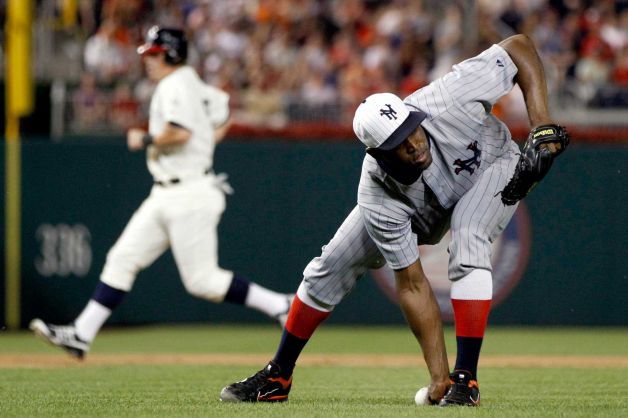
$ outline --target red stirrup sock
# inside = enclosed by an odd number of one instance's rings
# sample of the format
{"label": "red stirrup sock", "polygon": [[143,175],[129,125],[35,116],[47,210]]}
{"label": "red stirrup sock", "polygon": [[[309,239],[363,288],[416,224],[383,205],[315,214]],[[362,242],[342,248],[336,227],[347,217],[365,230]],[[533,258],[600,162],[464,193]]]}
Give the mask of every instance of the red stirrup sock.
{"label": "red stirrup sock", "polygon": [[302,339],[309,339],[316,329],[331,313],[316,309],[302,302],[298,296],[295,297],[291,307],[286,324],[286,330],[292,334]]}
{"label": "red stirrup sock", "polygon": [[302,302],[296,295],[291,306],[285,328],[283,332],[281,341],[273,361],[280,366],[282,376],[287,379],[291,376],[297,360],[302,350],[305,346],[316,329],[331,313],[318,310]]}
{"label": "red stirrup sock", "polygon": [[457,346],[457,353],[456,364],[453,370],[465,370],[471,373],[474,379],[477,379],[477,368],[483,339],[490,310],[491,300],[468,300],[452,299],[452,303],[454,311]]}

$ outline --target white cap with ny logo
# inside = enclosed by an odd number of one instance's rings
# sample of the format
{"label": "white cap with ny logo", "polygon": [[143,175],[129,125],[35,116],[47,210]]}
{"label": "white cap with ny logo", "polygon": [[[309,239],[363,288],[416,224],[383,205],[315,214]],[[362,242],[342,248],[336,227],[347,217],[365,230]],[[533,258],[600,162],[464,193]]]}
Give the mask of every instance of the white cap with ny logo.
{"label": "white cap with ny logo", "polygon": [[419,125],[425,119],[426,114],[420,111],[409,111],[407,107],[399,97],[391,93],[376,93],[366,98],[357,108],[353,121],[353,129],[357,137],[369,148],[377,148],[383,150],[391,150],[403,142]]}

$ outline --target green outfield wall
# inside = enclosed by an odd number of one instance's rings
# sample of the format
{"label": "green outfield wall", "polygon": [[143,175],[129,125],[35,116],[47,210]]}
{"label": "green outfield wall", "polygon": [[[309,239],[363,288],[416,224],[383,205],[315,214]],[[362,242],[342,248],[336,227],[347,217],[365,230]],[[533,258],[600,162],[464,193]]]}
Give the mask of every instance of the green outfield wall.
{"label": "green outfield wall", "polygon": [[[490,315],[491,324],[628,325],[628,267],[628,232],[626,171],[628,158],[628,146],[575,144],[557,162],[551,173],[526,201],[525,243],[518,252],[528,251],[527,259],[510,269],[520,276]],[[150,189],[152,183],[145,166],[143,153],[128,153],[123,142],[79,140],[60,144],[28,139],[22,145],[22,276],[21,321],[23,327],[35,315],[57,323],[71,320],[80,312],[97,282],[107,252]],[[228,198],[228,206],[219,229],[221,265],[269,287],[286,292],[296,290],[306,263],[316,256],[354,205],[363,151],[359,144],[274,141],[248,141],[233,139],[217,148],[215,170],[228,173],[236,194]],[[112,317],[110,323],[133,324],[157,322],[264,322],[268,319],[238,306],[216,305],[193,298],[184,291],[170,252],[139,275],[134,289]],[[372,275],[368,273],[332,316],[328,322],[381,324],[404,322],[398,307],[387,298]],[[2,264],[1,317],[4,325],[4,268]],[[0,174],[4,185],[4,168]]]}

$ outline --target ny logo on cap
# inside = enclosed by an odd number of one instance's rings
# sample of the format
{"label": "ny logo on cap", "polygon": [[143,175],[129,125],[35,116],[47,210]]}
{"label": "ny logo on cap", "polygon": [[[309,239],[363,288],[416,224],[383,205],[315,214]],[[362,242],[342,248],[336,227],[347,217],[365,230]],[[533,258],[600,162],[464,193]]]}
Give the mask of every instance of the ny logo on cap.
{"label": "ny logo on cap", "polygon": [[397,112],[392,108],[390,104],[386,104],[384,105],[388,107],[388,109],[382,108],[384,109],[380,109],[380,115],[388,117],[389,120],[395,119],[396,120],[397,119],[396,114],[397,116]]}

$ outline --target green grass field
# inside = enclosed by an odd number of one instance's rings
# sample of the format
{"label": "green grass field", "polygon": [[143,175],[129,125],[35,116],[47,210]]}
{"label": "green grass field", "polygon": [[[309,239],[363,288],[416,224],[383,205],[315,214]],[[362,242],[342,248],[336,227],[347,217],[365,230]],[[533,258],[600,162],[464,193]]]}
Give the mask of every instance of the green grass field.
{"label": "green grass field", "polygon": [[[482,397],[482,407],[447,409],[413,406],[414,392],[428,381],[417,345],[409,331],[403,327],[352,327],[324,326],[316,334],[306,349],[294,376],[294,385],[287,404],[223,404],[217,399],[221,388],[258,370],[273,355],[280,336],[279,330],[271,326],[227,326],[205,325],[106,329],[100,334],[86,360],[82,363],[71,360],[57,349],[46,345],[26,332],[0,334],[0,417],[94,416],[305,417],[380,417],[433,416],[605,417],[628,416],[628,328],[490,328],[485,341],[479,375]],[[452,329],[446,329],[450,363],[456,350]]]}

